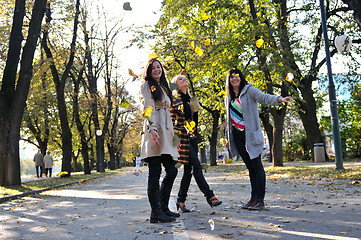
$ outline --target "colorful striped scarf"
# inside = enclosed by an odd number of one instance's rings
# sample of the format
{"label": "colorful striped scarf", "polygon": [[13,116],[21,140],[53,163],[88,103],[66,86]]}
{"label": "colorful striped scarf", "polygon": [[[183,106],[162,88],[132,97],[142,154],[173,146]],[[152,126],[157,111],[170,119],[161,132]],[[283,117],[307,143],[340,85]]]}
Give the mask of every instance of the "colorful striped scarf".
{"label": "colorful striped scarf", "polygon": [[243,131],[245,128],[243,116],[242,111],[242,105],[240,99],[241,98],[237,98],[233,101],[231,101],[229,111],[230,109],[230,116],[232,125],[237,129],[241,131]]}

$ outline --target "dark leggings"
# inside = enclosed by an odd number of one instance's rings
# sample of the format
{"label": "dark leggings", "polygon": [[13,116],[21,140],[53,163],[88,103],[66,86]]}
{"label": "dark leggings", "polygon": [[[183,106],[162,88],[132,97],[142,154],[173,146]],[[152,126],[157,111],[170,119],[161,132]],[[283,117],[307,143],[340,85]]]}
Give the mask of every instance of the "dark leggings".
{"label": "dark leggings", "polygon": [[233,136],[236,147],[246,166],[249,172],[250,181],[251,185],[251,200],[264,201],[265,193],[266,181],[266,177],[264,169],[262,164],[260,155],[254,159],[250,159],[250,157],[246,149],[245,142],[245,131],[240,131],[233,128]]}
{"label": "dark leggings", "polygon": [[148,181],[148,190],[155,191],[159,189],[159,182],[162,170],[161,165],[163,164],[166,173],[163,179],[160,189],[160,203],[162,210],[168,210],[168,204],[173,184],[178,172],[177,168],[175,167],[176,161],[174,161],[170,155],[162,155],[160,156],[147,158],[148,166],[149,170]]}
{"label": "dark leggings", "polygon": [[199,188],[207,199],[209,199],[214,196],[213,192],[210,188],[207,182],[204,177],[200,163],[200,162],[197,155],[198,149],[198,144],[197,139],[193,138],[195,139],[190,139],[189,154],[189,164],[185,165],[184,166],[184,171],[183,176],[181,180],[180,188],[178,193],[178,197],[177,201],[180,202],[185,202],[186,200],[187,194],[190,184],[192,176],[192,171],[193,169],[193,174],[197,184]]}

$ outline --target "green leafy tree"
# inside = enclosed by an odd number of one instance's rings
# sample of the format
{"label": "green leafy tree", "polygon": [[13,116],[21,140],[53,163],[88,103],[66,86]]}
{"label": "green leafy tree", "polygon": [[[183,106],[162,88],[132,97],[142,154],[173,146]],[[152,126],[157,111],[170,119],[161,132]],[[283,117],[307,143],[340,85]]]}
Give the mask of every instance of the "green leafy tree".
{"label": "green leafy tree", "polygon": [[20,138],[20,130],[22,118],[24,111],[29,89],[33,68],[32,64],[37,43],[40,33],[41,25],[45,10],[46,0],[35,0],[33,5],[31,19],[28,28],[24,28],[27,34],[25,45],[22,45],[25,10],[25,0],[16,0],[13,18],[12,29],[10,34],[7,58],[1,84],[0,97],[0,129],[1,133],[0,142],[0,186],[6,186],[17,185],[21,184],[20,173],[19,142]]}
{"label": "green leafy tree", "polygon": [[69,125],[68,112],[66,104],[65,95],[65,89],[66,83],[70,73],[71,68],[73,64],[76,50],[76,42],[78,25],[80,10],[80,2],[81,1],[77,0],[75,4],[74,24],[72,34],[72,39],[70,45],[69,54],[62,73],[60,75],[59,69],[60,63],[56,63],[57,61],[48,43],[50,25],[52,19],[51,14],[50,1],[47,5],[46,18],[46,26],[41,44],[45,52],[46,57],[49,61],[52,77],[55,85],[57,97],[57,103],[59,114],[60,121],[61,125],[62,155],[62,167],[61,171],[66,171],[70,177],[71,170],[72,150],[72,135],[71,130]]}

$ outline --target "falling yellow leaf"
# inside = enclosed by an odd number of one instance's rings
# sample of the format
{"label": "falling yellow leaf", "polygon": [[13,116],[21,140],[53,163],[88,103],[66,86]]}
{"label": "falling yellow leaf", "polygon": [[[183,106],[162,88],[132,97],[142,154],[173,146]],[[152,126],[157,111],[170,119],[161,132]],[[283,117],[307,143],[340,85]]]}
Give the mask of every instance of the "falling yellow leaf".
{"label": "falling yellow leaf", "polygon": [[149,59],[159,58],[158,57],[158,55],[154,52],[153,52],[149,55]]}
{"label": "falling yellow leaf", "polygon": [[202,20],[204,21],[208,20],[211,16],[205,13],[203,13],[202,16]]}
{"label": "falling yellow leaf", "polygon": [[143,115],[144,115],[144,117],[150,118],[151,116],[152,110],[152,106],[148,106],[150,107],[146,108]]}
{"label": "falling yellow leaf", "polygon": [[206,46],[210,44],[210,39],[206,39],[204,44],[206,45]]}
{"label": "falling yellow leaf", "polygon": [[84,183],[88,181],[88,179],[83,179],[79,182],[82,183]]}
{"label": "falling yellow leaf", "polygon": [[220,142],[222,145],[226,145],[228,141],[226,140],[228,139],[222,138],[221,137]]}
{"label": "falling yellow leaf", "polygon": [[232,54],[228,56],[228,58],[229,60],[233,58],[233,54]]}
{"label": "falling yellow leaf", "polygon": [[187,121],[184,122],[185,126],[185,127],[188,133],[190,134],[194,133],[196,124],[195,123],[194,121],[189,122]]}
{"label": "falling yellow leaf", "polygon": [[204,51],[198,47],[197,48],[196,46],[195,51],[199,56],[202,56]]}
{"label": "falling yellow leaf", "polygon": [[190,41],[192,42],[189,42],[189,46],[194,49],[195,46],[194,41]]}
{"label": "falling yellow leaf", "polygon": [[133,71],[134,70],[128,69],[128,72],[130,76],[136,76]]}
{"label": "falling yellow leaf", "polygon": [[178,106],[178,110],[183,111],[184,108],[183,104],[182,104]]}
{"label": "falling yellow leaf", "polygon": [[185,27],[183,24],[182,29],[183,27],[183,31],[187,31],[186,25]]}
{"label": "falling yellow leaf", "polygon": [[256,42],[256,46],[259,48],[261,48],[263,46],[264,42],[264,40],[262,39],[258,39]]}
{"label": "falling yellow leaf", "polygon": [[213,67],[217,65],[218,65],[218,61],[216,61],[212,63],[212,65]]}

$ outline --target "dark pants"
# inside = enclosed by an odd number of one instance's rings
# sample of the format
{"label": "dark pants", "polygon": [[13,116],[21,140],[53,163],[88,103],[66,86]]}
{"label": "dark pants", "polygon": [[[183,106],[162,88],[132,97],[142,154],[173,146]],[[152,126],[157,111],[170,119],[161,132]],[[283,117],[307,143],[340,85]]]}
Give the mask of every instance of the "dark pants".
{"label": "dark pants", "polygon": [[45,168],[45,176],[48,177],[48,171],[49,173],[49,177],[51,177],[52,173],[52,168]]}
{"label": "dark pants", "polygon": [[197,139],[193,138],[195,139],[190,139],[189,154],[189,163],[188,165],[184,165],[184,172],[181,181],[180,188],[178,193],[178,197],[177,201],[180,202],[185,202],[186,200],[187,194],[190,184],[192,176],[192,171],[193,169],[193,174],[197,184],[199,188],[207,199],[209,199],[214,196],[213,192],[210,188],[204,177],[200,163],[200,162],[197,155],[198,151],[198,144]]}
{"label": "dark pants", "polygon": [[43,169],[43,167],[41,166],[36,166],[36,172],[38,179],[39,177],[39,167],[40,169],[40,177],[42,177]]}
{"label": "dark pants", "polygon": [[264,169],[261,161],[261,157],[259,156],[254,159],[250,159],[250,157],[246,149],[245,142],[245,131],[239,131],[233,128],[233,136],[236,147],[246,166],[249,172],[250,181],[252,190],[251,195],[251,200],[264,201],[265,193],[266,181],[266,177]]}
{"label": "dark pants", "polygon": [[[174,161],[170,155],[162,155],[160,156],[147,158],[146,160],[148,163],[149,172],[148,179],[148,196],[153,212],[153,208],[158,208],[159,204],[162,210],[165,211],[169,210],[168,205],[171,192],[173,184],[178,172],[177,168],[175,167],[176,161]],[[163,180],[159,191],[159,182],[162,169],[161,167],[162,163],[166,173]],[[157,193],[158,191],[159,193],[159,198]]]}

